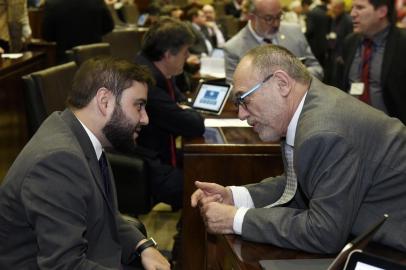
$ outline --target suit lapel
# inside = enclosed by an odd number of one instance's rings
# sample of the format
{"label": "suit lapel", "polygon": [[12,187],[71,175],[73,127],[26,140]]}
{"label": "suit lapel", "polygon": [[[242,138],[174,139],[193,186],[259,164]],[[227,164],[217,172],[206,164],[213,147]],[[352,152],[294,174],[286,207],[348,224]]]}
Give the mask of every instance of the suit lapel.
{"label": "suit lapel", "polygon": [[[93,176],[95,180],[97,186],[108,206],[109,210],[113,216],[115,212],[113,208],[112,203],[108,198],[108,197],[105,193],[104,185],[103,181],[103,177],[101,173],[99,164],[96,155],[95,151],[89,137],[81,124],[70,110],[66,109],[61,116],[65,121],[71,129],[80,145],[87,159]],[[113,179],[112,175],[110,170],[110,179]]]}
{"label": "suit lapel", "polygon": [[398,44],[395,40],[398,40],[398,32],[395,27],[393,27],[388,34],[388,38],[385,46],[383,60],[381,72],[381,86],[384,86],[386,82],[390,69],[391,66],[396,53]]}

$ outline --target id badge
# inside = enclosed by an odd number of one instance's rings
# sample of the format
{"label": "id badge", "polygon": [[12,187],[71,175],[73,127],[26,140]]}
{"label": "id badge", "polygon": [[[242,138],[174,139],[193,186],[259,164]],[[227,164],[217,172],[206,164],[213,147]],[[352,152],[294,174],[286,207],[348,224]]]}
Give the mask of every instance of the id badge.
{"label": "id badge", "polygon": [[358,96],[363,94],[364,90],[364,83],[362,82],[355,82],[357,83],[352,83],[351,86],[349,93],[350,95],[354,95]]}

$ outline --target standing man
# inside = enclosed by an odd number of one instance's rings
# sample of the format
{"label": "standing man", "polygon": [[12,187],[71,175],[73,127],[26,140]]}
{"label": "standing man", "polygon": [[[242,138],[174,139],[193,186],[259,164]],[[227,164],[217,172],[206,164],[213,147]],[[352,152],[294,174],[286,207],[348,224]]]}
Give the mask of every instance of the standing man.
{"label": "standing man", "polygon": [[321,0],[319,5],[317,5],[306,14],[306,31],[305,35],[313,53],[316,58],[322,66],[326,74],[326,68],[330,67],[326,64],[328,49],[327,38],[330,28],[331,20],[327,13],[327,6],[330,0]]}
{"label": "standing man", "polygon": [[107,58],[100,58],[85,62],[76,73],[72,89],[68,97],[68,108],[62,112],[55,112],[48,117],[19,155],[8,172],[0,189],[0,269],[133,269],[128,266],[139,256],[145,269],[169,269],[169,262],[155,249],[153,240],[146,240],[140,231],[123,220],[118,210],[113,176],[102,148],[123,144],[134,145],[141,127],[149,123],[145,108],[147,97],[147,84],[150,80],[150,76],[144,69],[124,61]]}
{"label": "standing man", "polygon": [[406,62],[403,60],[406,59],[406,30],[397,28],[395,24],[395,20],[396,14],[394,8],[394,1],[388,0],[354,0],[351,15],[353,20],[354,34],[350,35],[345,41],[343,48],[344,66],[344,78],[342,88],[351,94],[359,97],[359,99],[384,112],[391,116],[399,118],[406,125]]}
{"label": "standing man", "polygon": [[225,55],[226,75],[227,81],[231,82],[233,74],[237,65],[245,53],[249,50],[260,45],[270,43],[282,46],[291,51],[296,57],[301,58],[304,63],[309,70],[311,74],[320,79],[323,79],[323,70],[319,63],[313,54],[308,43],[299,26],[295,24],[281,22],[283,14],[281,4],[279,0],[248,0],[249,12],[249,20],[246,26],[225,44]]}
{"label": "standing man", "polygon": [[320,253],[334,253],[342,249],[351,234],[358,236],[383,217],[385,213],[389,215],[389,219],[374,236],[373,240],[406,252],[406,209],[402,206],[406,204],[406,127],[397,119],[388,117],[380,111],[368,106],[333,87],[324,84],[312,77],[296,57],[284,48],[269,45],[255,48],[242,59],[235,72],[235,92],[239,118],[248,122],[263,141],[281,140],[282,152],[285,167],[283,175],[266,179],[259,183],[240,187],[224,187],[214,183],[195,182],[198,189],[191,197],[192,206],[199,206],[208,231],[214,233],[235,233],[250,241],[270,243],[282,247]]}

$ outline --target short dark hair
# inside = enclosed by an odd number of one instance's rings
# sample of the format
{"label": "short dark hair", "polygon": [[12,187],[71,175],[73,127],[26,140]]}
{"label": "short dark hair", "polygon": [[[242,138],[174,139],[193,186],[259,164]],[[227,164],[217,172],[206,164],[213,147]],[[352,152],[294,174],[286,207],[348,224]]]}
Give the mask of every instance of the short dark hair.
{"label": "short dark hair", "polygon": [[297,81],[306,84],[311,81],[311,76],[309,72],[299,59],[288,50],[283,47],[275,45],[263,45],[254,48],[247,52],[244,58],[248,57],[252,60],[252,64],[253,68],[257,70],[264,77],[274,72],[278,69],[284,70],[288,75]]}
{"label": "short dark hair", "polygon": [[196,7],[193,7],[187,11],[186,16],[186,20],[191,21],[192,23],[193,19],[193,18],[197,17],[199,15],[199,11],[200,11],[202,10]]}
{"label": "short dark hair", "polygon": [[123,91],[131,86],[134,81],[151,85],[153,81],[152,77],[147,69],[141,66],[128,62],[127,60],[119,59],[107,56],[99,56],[88,60],[82,64],[74,76],[72,88],[68,95],[67,100],[68,106],[78,109],[83,108],[89,104],[96,94],[99,89],[103,87],[111,91],[118,102],[120,99]]}
{"label": "short dark hair", "polygon": [[396,23],[396,19],[395,2],[394,0],[369,0],[369,2],[373,5],[375,9],[382,6],[386,6],[388,11],[387,12],[387,16],[386,16],[388,20],[391,24],[395,24]]}
{"label": "short dark hair", "polygon": [[194,42],[194,38],[193,34],[186,24],[176,19],[167,17],[161,19],[156,23],[150,27],[149,31],[144,36],[141,48],[141,50],[148,59],[152,61],[158,61],[162,59],[166,51],[169,51],[172,55],[176,54],[180,51],[183,46],[188,45],[192,45]]}

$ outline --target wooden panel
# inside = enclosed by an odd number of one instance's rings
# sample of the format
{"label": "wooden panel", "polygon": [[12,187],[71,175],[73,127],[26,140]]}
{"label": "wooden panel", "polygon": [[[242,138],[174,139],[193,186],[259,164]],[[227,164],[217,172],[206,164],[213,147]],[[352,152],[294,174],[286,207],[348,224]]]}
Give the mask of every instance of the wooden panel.
{"label": "wooden panel", "polygon": [[261,142],[251,128],[223,128],[227,143],[219,144],[207,143],[204,138],[197,138],[185,140],[184,147],[184,175],[185,173],[184,192],[183,224],[182,233],[183,269],[218,269],[216,261],[210,258],[215,252],[215,245],[210,240],[212,236],[207,236],[198,209],[191,208],[190,203],[190,196],[195,190],[194,181],[198,180],[203,181],[216,182],[225,186],[230,185],[240,185],[257,182],[264,178],[277,175],[282,172],[283,168],[279,144],[266,144]]}

